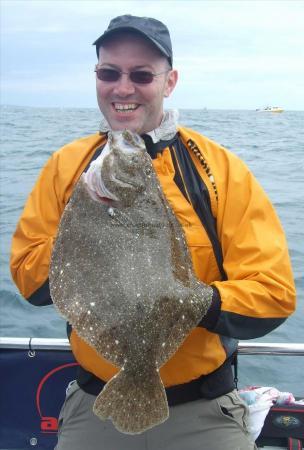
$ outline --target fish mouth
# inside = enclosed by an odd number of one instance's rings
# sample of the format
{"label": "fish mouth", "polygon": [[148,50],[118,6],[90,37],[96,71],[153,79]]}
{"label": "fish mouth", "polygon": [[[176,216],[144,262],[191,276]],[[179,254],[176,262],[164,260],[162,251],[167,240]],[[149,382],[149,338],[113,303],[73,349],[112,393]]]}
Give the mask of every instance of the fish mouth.
{"label": "fish mouth", "polygon": [[117,178],[113,176],[111,178],[113,182],[114,182],[120,186],[122,187],[126,187],[127,188],[131,186],[132,187],[135,189],[137,188],[137,186],[136,184],[122,178]]}
{"label": "fish mouth", "polygon": [[96,194],[99,199],[101,202],[102,203],[106,204],[110,206],[113,206],[116,202],[117,204],[117,201],[111,198],[103,196],[101,196],[97,194]]}

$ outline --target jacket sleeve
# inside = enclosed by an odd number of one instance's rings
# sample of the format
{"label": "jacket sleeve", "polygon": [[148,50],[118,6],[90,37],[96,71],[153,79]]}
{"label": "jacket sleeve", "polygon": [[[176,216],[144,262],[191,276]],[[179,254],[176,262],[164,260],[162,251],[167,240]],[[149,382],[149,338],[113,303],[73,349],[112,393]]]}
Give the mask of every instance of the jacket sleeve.
{"label": "jacket sleeve", "polygon": [[269,199],[255,178],[243,162],[227,151],[222,151],[215,167],[225,167],[225,171],[217,172],[219,197],[217,226],[223,252],[223,264],[228,280],[212,282],[213,290],[213,302],[209,312],[200,325],[216,333],[236,339],[250,339],[265,335],[280,325],[295,310],[295,289],[291,267],[285,235],[277,215]]}
{"label": "jacket sleeve", "polygon": [[106,136],[97,133],[69,143],[53,154],[43,169],[25,205],[12,240],[10,267],[12,276],[22,295],[32,304],[40,306],[52,303],[50,296],[48,281],[49,266],[53,244],[57,231],[61,216],[73,190],[75,184],[92,159],[100,152],[106,140]]}
{"label": "jacket sleeve", "polygon": [[48,281],[48,275],[49,265],[53,243],[64,206],[63,198],[60,198],[60,194],[56,187],[56,180],[58,175],[57,166],[57,156],[56,152],[49,160],[43,169],[26,203],[12,240],[11,259],[10,264],[12,276],[22,295],[32,303],[36,305],[46,305],[52,303],[49,292]]}

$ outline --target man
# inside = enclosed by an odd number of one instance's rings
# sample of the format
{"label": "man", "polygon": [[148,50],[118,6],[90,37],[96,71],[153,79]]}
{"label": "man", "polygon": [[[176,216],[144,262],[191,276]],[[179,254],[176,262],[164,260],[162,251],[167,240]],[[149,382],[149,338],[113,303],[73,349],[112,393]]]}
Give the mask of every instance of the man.
{"label": "man", "polygon": [[[23,295],[32,303],[38,305],[49,304],[48,271],[50,255],[61,215],[81,174],[89,169],[90,162],[99,156],[106,142],[108,129],[121,130],[127,128],[140,134],[143,138],[165,195],[184,230],[197,278],[213,288],[212,304],[207,314],[187,338],[177,352],[160,370],[170,407],[170,417],[165,423],[140,435],[130,436],[117,432],[109,421],[102,422],[91,412],[94,400],[106,382],[117,372],[117,368],[101,357],[70,329],[69,334],[72,350],[80,366],[77,381],[70,386],[60,416],[57,450],[122,450],[131,449],[220,450],[255,449],[247,429],[248,409],[235,391],[231,367],[237,345],[237,339],[249,339],[264,335],[278,326],[293,312],[295,305],[295,291],[284,233],[269,200],[247,167],[235,156],[220,146],[192,130],[177,126],[173,112],[163,112],[163,99],[172,93],[177,82],[177,72],[172,67],[173,60],[170,37],[167,28],[158,20],[127,15],[113,19],[105,33],[94,42],[99,60],[95,70],[98,104],[104,117],[100,133],[69,144],[54,154],[45,166],[25,207],[13,239],[11,267],[13,277]],[[98,187],[92,183],[90,189],[98,195]]]}

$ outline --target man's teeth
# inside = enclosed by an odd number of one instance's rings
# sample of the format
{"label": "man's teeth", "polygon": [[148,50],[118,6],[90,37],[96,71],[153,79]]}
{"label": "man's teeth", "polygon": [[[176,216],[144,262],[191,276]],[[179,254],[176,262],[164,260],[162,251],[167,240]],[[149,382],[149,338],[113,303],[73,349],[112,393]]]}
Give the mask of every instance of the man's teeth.
{"label": "man's teeth", "polygon": [[134,111],[139,106],[136,104],[119,104],[115,103],[114,106],[115,110],[118,111]]}

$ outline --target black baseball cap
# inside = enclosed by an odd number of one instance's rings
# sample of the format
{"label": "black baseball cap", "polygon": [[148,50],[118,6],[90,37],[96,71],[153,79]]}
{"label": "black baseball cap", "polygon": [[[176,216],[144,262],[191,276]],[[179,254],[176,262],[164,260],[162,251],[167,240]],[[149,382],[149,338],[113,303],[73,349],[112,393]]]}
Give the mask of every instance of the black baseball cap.
{"label": "black baseball cap", "polygon": [[153,18],[132,16],[133,15],[123,15],[112,19],[107,29],[92,45],[96,45],[96,52],[98,57],[99,48],[105,38],[118,31],[136,31],[153,43],[169,61],[171,68],[173,59],[172,46],[169,31],[167,27],[161,22]]}

